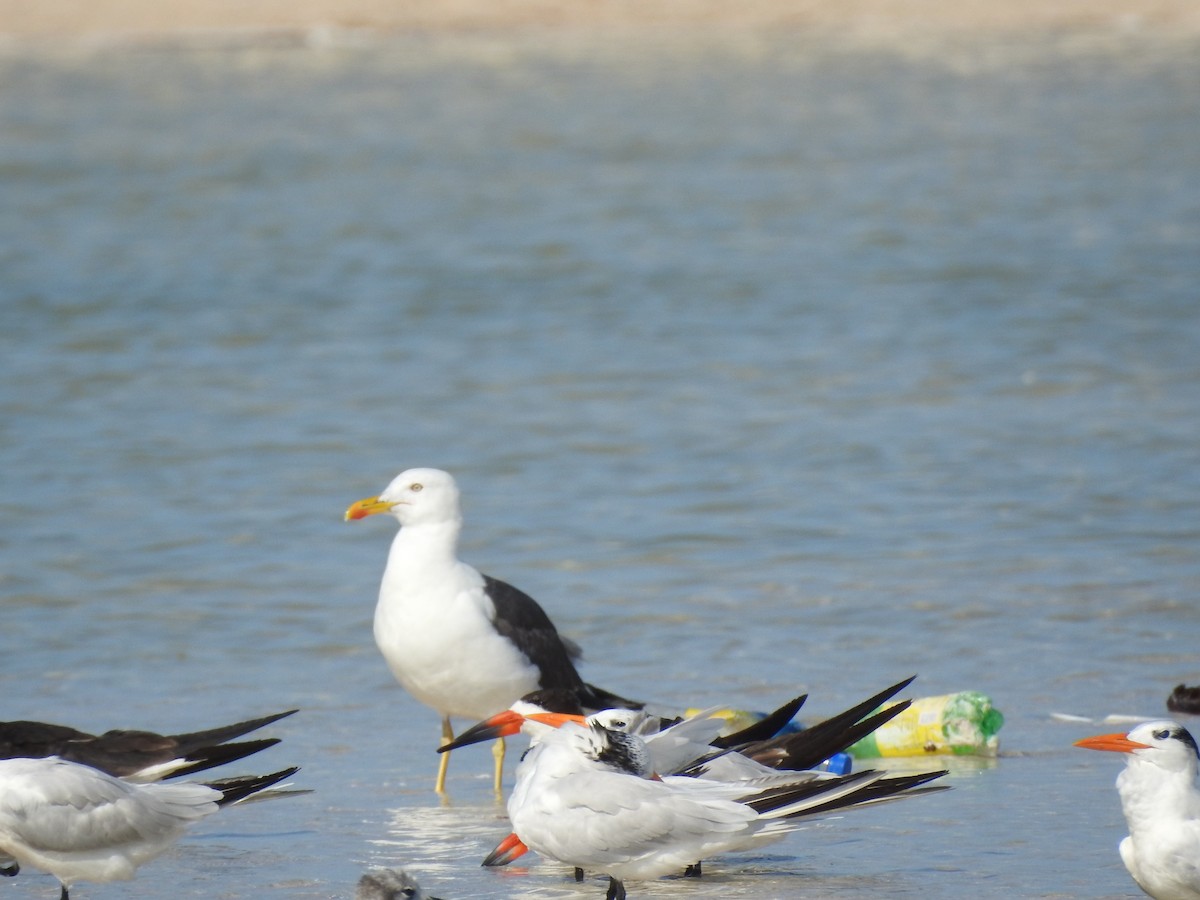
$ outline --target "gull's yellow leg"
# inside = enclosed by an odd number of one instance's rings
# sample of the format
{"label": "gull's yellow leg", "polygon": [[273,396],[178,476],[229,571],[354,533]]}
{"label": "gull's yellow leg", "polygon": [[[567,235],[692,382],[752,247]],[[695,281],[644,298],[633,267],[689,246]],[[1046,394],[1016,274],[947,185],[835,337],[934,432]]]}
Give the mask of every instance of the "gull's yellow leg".
{"label": "gull's yellow leg", "polygon": [[505,739],[501,737],[494,742],[492,750],[495,762],[494,777],[494,791],[498,796],[502,795],[502,782],[503,766],[506,753]]}
{"label": "gull's yellow leg", "polygon": [[[445,794],[445,783],[450,755],[450,751],[440,754],[441,758],[439,765],[435,786],[435,791],[439,794]],[[454,739],[449,717],[445,717],[442,721],[442,746]]]}

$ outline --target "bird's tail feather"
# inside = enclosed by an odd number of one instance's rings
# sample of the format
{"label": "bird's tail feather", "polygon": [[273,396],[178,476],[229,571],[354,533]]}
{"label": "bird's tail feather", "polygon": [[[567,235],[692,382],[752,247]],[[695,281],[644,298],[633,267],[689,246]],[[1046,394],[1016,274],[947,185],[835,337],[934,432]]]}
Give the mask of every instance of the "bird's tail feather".
{"label": "bird's tail feather", "polygon": [[801,770],[815,768],[837,753],[842,752],[857,741],[897,715],[910,705],[911,701],[902,701],[884,710],[873,712],[914,681],[914,676],[895,684],[838,714],[793,734],[784,735],[755,747],[751,757],[772,767]]}
{"label": "bird's tail feather", "polygon": [[291,767],[284,770],[261,776],[242,776],[218,780],[204,783],[209,787],[221,792],[222,798],[218,801],[218,805],[224,806],[244,800],[273,786],[299,771],[299,767]]}
{"label": "bird's tail feather", "polygon": [[735,747],[743,744],[771,739],[777,735],[795,716],[809,696],[804,694],[786,703],[762,719],[739,731],[716,739],[712,742],[713,746],[721,748]]}
{"label": "bird's tail feather", "polygon": [[283,712],[202,731],[173,735],[174,739],[178,742],[181,753],[186,755],[198,749],[223,743],[266,726],[296,713],[296,708]]}
{"label": "bird's tail feather", "polygon": [[222,744],[199,748],[168,762],[141,770],[129,779],[143,783],[181,777],[193,774],[239,760],[279,743],[279,739],[272,738],[252,741]]}
{"label": "bird's tail feather", "polygon": [[946,774],[944,770],[900,776],[887,776],[885,772],[874,770],[866,770],[850,775],[823,779],[794,787],[778,787],[763,792],[753,799],[744,802],[767,819],[791,819],[823,816],[834,812],[945,789],[941,787],[922,787],[929,782]]}

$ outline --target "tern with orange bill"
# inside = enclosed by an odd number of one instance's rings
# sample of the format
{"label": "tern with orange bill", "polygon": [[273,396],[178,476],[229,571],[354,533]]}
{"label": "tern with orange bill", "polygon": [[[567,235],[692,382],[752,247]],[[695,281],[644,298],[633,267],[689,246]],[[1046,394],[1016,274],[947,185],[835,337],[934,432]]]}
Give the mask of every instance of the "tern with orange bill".
{"label": "tern with orange bill", "polygon": [[[788,773],[768,769],[778,777],[761,784],[754,779],[727,782],[683,775],[660,775],[652,770],[652,753],[640,735],[609,729],[598,720],[580,724],[572,720],[540,734],[517,770],[517,781],[507,806],[516,841],[546,857],[580,869],[608,875],[607,900],[625,900],[625,881],[650,879],[693,867],[697,860],[732,851],[752,849],[779,839],[800,826],[802,820],[937,789],[922,786],[946,773],[940,771],[893,777],[871,770],[845,775],[806,771]],[[562,718],[553,714],[533,714],[549,725]]]}
{"label": "tern with orange bill", "polygon": [[[347,521],[388,513],[401,527],[392,543],[382,581],[374,621],[375,641],[395,677],[410,695],[442,716],[442,745],[453,741],[452,716],[478,720],[510,705],[521,696],[538,689],[556,688],[574,691],[589,709],[641,705],[583,682],[574,664],[581,652],[576,644],[561,636],[539,603],[519,589],[483,574],[456,558],[457,545],[462,523],[459,489],[453,477],[440,469],[416,468],[400,473],[380,495],[353,503],[344,514]],[[494,743],[494,788],[500,793],[504,753],[503,738]],[[449,753],[442,755],[435,784],[437,793],[444,793]]]}
{"label": "tern with orange bill", "polygon": [[[463,733],[453,746],[459,746],[522,730],[530,736],[533,750],[557,728],[568,724],[633,735],[641,743],[646,774],[673,782],[690,779],[763,791],[774,787],[783,790],[810,783],[815,796],[821,796],[839,777],[817,767],[908,707],[906,700],[880,711],[880,707],[912,682],[910,677],[839,713],[800,731],[778,734],[806,699],[803,695],[780,707],[761,722],[732,735],[716,736],[724,722],[710,710],[681,720],[658,720],[642,711],[610,710],[584,717],[575,712],[545,712],[541,707],[563,702],[562,696],[551,692],[525,697],[510,709]],[[940,771],[899,778],[880,777],[849,798],[822,801],[804,811],[806,816],[865,805],[912,794],[914,788],[946,773]],[[483,862],[488,866],[506,865],[530,849],[514,820],[514,833],[505,838]],[[687,861],[683,874],[700,874],[700,856]],[[518,769],[519,780],[525,769]]]}
{"label": "tern with orange bill", "polygon": [[1140,725],[1128,732],[1099,735],[1075,742],[1077,747],[1125,754],[1125,766],[1115,782],[1130,834],[1119,843],[1119,852],[1124,865],[1143,892],[1157,900],[1200,900],[1200,791],[1196,786],[1200,755],[1196,741],[1187,729],[1171,720],[1156,720]]}

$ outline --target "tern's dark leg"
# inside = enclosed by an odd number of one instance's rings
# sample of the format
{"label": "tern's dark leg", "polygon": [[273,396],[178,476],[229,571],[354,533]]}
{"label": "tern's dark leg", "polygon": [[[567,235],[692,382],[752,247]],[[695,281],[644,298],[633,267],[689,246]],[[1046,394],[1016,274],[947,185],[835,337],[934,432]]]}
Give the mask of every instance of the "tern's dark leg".
{"label": "tern's dark leg", "polygon": [[13,877],[20,873],[20,868],[19,863],[14,860],[10,865],[0,866],[0,876],[7,877]]}
{"label": "tern's dark leg", "polygon": [[702,877],[702,864],[700,860],[697,863],[687,866],[684,873],[684,877]]}
{"label": "tern's dark leg", "polygon": [[65,884],[61,888],[60,900],[69,900],[69,895],[68,890]]}
{"label": "tern's dark leg", "polygon": [[583,869],[579,867],[574,867],[574,878],[576,882],[581,882],[584,880],[585,874]]}
{"label": "tern's dark leg", "polygon": [[626,891],[622,882],[610,876],[610,881],[605,900],[626,900]]}

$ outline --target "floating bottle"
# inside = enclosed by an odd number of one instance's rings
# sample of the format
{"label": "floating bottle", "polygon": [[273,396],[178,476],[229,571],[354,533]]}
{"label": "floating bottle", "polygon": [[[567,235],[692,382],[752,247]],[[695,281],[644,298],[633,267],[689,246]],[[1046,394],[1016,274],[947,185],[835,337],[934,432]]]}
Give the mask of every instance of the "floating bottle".
{"label": "floating bottle", "polygon": [[1004,722],[1003,714],[994,707],[990,697],[978,691],[961,691],[953,694],[915,699],[907,709],[851,746],[847,751],[855,758],[914,756],[941,754],[995,756],[998,749],[998,733]]}

